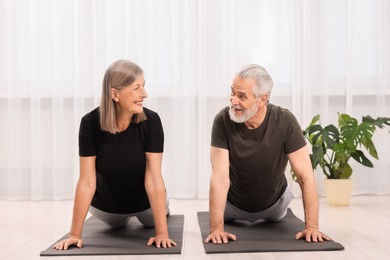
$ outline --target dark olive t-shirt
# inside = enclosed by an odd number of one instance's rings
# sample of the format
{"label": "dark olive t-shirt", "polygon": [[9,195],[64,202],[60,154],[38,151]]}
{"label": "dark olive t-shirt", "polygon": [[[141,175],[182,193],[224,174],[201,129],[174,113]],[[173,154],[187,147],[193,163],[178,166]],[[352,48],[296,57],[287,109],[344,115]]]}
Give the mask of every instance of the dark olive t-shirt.
{"label": "dark olive t-shirt", "polygon": [[296,119],[292,113],[286,109],[268,103],[266,116],[261,126],[255,129],[247,129],[244,123],[236,123],[229,118],[229,107],[222,109],[215,117],[212,130],[211,143],[213,147],[221,148],[229,150],[230,170],[230,186],[228,194],[228,201],[240,209],[250,212],[256,212],[261,211],[269,207],[279,199],[287,186],[287,180],[284,173],[287,165],[288,160],[287,155],[305,146],[306,142],[303,136],[302,131]]}
{"label": "dark olive t-shirt", "polygon": [[158,114],[146,108],[143,109],[148,119],[137,124],[132,122],[126,130],[116,134],[112,134],[101,130],[99,119],[99,109],[97,108],[82,117],[79,133],[79,156],[96,156],[96,179],[97,183],[96,190],[91,205],[101,210],[112,213],[121,213],[126,214],[143,211],[151,207],[150,206],[144,184],[146,163],[145,152],[163,153],[164,135],[162,125]]}

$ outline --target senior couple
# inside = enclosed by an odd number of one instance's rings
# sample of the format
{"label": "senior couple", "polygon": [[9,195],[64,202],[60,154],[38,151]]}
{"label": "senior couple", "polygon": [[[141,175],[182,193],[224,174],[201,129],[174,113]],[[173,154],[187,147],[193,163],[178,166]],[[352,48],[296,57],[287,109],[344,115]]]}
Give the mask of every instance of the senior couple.
{"label": "senior couple", "polygon": [[[295,235],[295,239],[304,239],[308,242],[321,242],[330,238],[320,232],[318,223],[319,205],[315,182],[308,151],[301,129],[294,115],[288,110],[269,102],[273,82],[271,77],[263,67],[254,64],[243,67],[234,77],[231,84],[230,105],[222,109],[215,117],[212,129],[210,154],[212,167],[209,204],[210,233],[204,242],[221,244],[240,238],[224,230],[224,222],[232,220],[244,220],[252,222],[262,219],[266,221],[275,222],[281,221],[286,215],[288,206],[293,197],[284,174],[288,161],[296,175],[301,189],[305,216],[305,229]],[[142,106],[147,95],[143,70],[133,62],[126,60],[118,60],[109,66],[104,76],[100,106],[88,113],[82,118],[79,131],[79,147],[80,173],[76,188],[70,236],[52,246],[58,250],[65,250],[72,245],[83,247],[82,234],[84,222],[88,212],[112,227],[124,227],[131,217],[137,217],[142,224],[148,227],[155,227],[155,236],[146,241],[148,246],[154,245],[160,249],[177,245],[169,236],[167,222],[169,211],[165,187],[161,171],[164,137],[161,121],[157,113]]]}

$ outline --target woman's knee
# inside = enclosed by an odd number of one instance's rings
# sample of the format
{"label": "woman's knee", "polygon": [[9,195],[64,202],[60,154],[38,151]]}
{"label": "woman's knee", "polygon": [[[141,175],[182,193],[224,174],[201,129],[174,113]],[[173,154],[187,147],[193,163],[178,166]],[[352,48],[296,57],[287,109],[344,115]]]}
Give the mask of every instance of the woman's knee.
{"label": "woman's knee", "polygon": [[146,227],[153,227],[155,226],[154,221],[153,214],[151,208],[150,208],[146,210],[136,214],[135,215],[140,222]]}
{"label": "woman's knee", "polygon": [[112,228],[116,229],[117,228],[122,228],[126,226],[128,222],[128,220],[122,221],[115,221],[110,220],[106,221],[103,221]]}
{"label": "woman's knee", "polygon": [[105,212],[91,206],[89,210],[90,213],[96,218],[100,220],[112,228],[120,228],[126,226],[129,220],[129,216],[116,214]]}

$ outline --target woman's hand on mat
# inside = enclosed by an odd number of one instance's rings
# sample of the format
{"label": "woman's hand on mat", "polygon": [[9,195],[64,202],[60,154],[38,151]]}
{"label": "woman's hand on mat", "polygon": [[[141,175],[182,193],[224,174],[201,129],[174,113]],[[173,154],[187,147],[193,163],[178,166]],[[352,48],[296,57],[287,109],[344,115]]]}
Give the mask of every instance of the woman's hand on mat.
{"label": "woman's hand on mat", "polygon": [[154,237],[149,238],[148,243],[147,241],[147,246],[151,246],[151,245],[155,244],[157,248],[169,248],[173,246],[176,246],[176,243],[167,236],[169,235],[157,235]]}
{"label": "woman's hand on mat", "polygon": [[305,239],[307,243],[308,242],[322,242],[325,240],[327,241],[332,240],[329,237],[319,231],[317,228],[310,227],[301,232],[298,232],[295,237],[297,240],[301,239]]}
{"label": "woman's hand on mat", "polygon": [[210,241],[215,244],[223,244],[221,243],[227,244],[229,240],[237,241],[236,240],[236,235],[226,232],[222,230],[215,230],[206,238],[205,243],[209,243]]}
{"label": "woman's hand on mat", "polygon": [[59,242],[54,245],[53,248],[57,250],[67,250],[70,245],[75,245],[79,248],[81,248],[83,243],[82,239],[79,238],[74,236],[72,236]]}

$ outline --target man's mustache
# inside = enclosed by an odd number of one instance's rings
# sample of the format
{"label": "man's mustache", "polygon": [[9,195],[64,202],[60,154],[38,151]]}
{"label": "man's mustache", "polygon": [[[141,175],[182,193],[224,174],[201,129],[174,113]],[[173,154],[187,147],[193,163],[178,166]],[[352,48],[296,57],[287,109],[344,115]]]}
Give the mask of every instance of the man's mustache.
{"label": "man's mustache", "polygon": [[243,110],[243,108],[241,106],[237,105],[231,105],[230,108],[232,109],[236,109]]}

